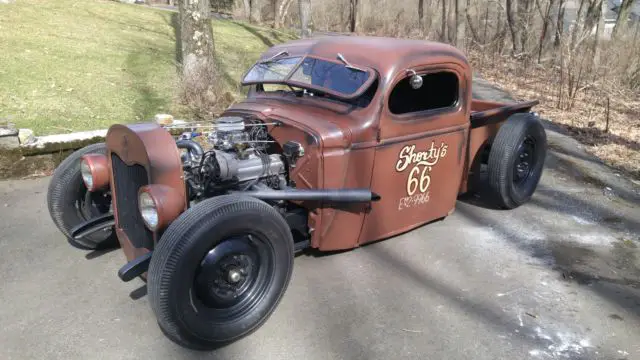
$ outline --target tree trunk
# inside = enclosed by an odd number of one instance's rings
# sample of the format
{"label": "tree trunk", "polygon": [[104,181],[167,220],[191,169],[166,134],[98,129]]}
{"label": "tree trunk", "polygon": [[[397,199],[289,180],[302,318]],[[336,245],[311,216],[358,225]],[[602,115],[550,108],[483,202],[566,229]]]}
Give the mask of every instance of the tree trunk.
{"label": "tree trunk", "polygon": [[210,0],[178,0],[179,11],[182,57],[181,61],[183,94],[187,102],[203,111],[211,111],[207,107],[215,102],[216,68],[215,64],[214,41],[210,17]]}
{"label": "tree trunk", "polygon": [[616,38],[619,33],[625,26],[628,20],[630,13],[633,0],[623,0],[618,11],[618,14],[615,25],[612,32],[612,38]]}
{"label": "tree trunk", "polygon": [[424,0],[419,0],[418,3],[418,16],[420,29],[424,29]]}
{"label": "tree trunk", "polygon": [[578,33],[580,32],[581,26],[582,9],[584,8],[584,4],[585,0],[580,0],[580,4],[578,9],[574,23],[574,27],[571,34],[571,39],[570,48],[572,52],[575,48],[576,44],[576,42],[578,39]]}
{"label": "tree trunk", "polygon": [[265,7],[266,1],[264,0],[250,0],[251,4],[250,9],[250,16],[251,22],[259,24],[263,22],[263,10]]}
{"label": "tree trunk", "polygon": [[519,38],[517,30],[517,25],[514,16],[513,11],[512,0],[506,0],[506,11],[507,21],[509,28],[511,36],[512,44],[512,56],[518,52],[518,38]]}
{"label": "tree trunk", "polygon": [[[243,0],[244,15],[246,19],[247,19],[250,23],[252,18],[251,15],[251,0]],[[182,1],[184,0],[180,0]]]}
{"label": "tree trunk", "polygon": [[285,19],[290,5],[293,0],[282,0],[276,12],[275,17],[274,24],[276,28],[281,28],[284,24]]}
{"label": "tree trunk", "polygon": [[531,18],[530,14],[531,4],[531,0],[517,0],[517,13],[515,21],[519,34],[520,48],[520,52],[526,52],[528,48],[529,26]]}
{"label": "tree trunk", "polygon": [[[486,4],[485,14],[484,19],[484,27],[482,39],[483,43],[487,43],[488,41],[488,33],[489,13],[489,4]],[[468,13],[469,4],[469,0],[467,0],[467,16],[469,16]],[[469,29],[473,31],[470,21],[469,24]],[[496,27],[499,28],[499,22],[498,22]]]}
{"label": "tree trunk", "polygon": [[466,9],[466,3],[462,0],[455,0],[455,7],[456,29],[456,39],[455,44],[459,49],[466,50],[466,23],[465,19]]}
{"label": "tree trunk", "polygon": [[566,0],[559,0],[558,11],[556,21],[556,29],[554,43],[554,47],[558,47],[560,46],[564,30],[564,22],[565,8]]}
{"label": "tree trunk", "polygon": [[[473,25],[473,21],[469,12],[468,12],[470,0],[466,0],[466,7],[467,11],[465,11],[465,15],[470,34],[471,34],[471,40],[477,44],[484,45],[486,42],[487,21],[485,16],[485,21],[484,34],[483,38],[481,41],[478,32]],[[488,16],[488,6],[487,4],[486,12],[486,16]]]}
{"label": "tree trunk", "polygon": [[548,31],[549,25],[551,21],[551,8],[553,7],[555,0],[550,0],[545,10],[543,20],[543,24],[541,32],[539,45],[537,62],[540,63],[541,61],[541,57],[543,49],[547,40]]}
{"label": "tree trunk", "polygon": [[602,7],[602,0],[590,0],[588,6],[585,16],[584,26],[583,30],[583,34],[591,34],[595,29],[597,32],[597,27]]}
{"label": "tree trunk", "polygon": [[352,33],[356,31],[357,20],[358,4],[358,0],[350,0],[349,7],[348,29]]}
{"label": "tree trunk", "polygon": [[450,44],[455,44],[455,38],[457,34],[455,26],[456,26],[455,11],[455,4],[456,0],[444,0],[448,2],[448,6],[446,19],[447,25],[447,39],[446,41]]}
{"label": "tree trunk", "polygon": [[593,45],[593,58],[594,72],[594,76],[597,76],[601,53],[600,48],[600,41],[603,36],[604,30],[604,15],[607,6],[607,2],[603,0],[599,0],[598,7],[599,5],[599,10],[597,15],[597,19],[596,34]]}
{"label": "tree trunk", "polygon": [[309,25],[311,12],[311,4],[310,0],[299,0],[299,11],[301,31],[301,37],[304,38],[309,37],[310,33]]}
{"label": "tree trunk", "polygon": [[442,17],[441,18],[442,23],[441,26],[441,32],[440,37],[441,35],[441,41],[446,42],[447,40],[447,25],[448,21],[447,17],[446,0],[441,0]]}

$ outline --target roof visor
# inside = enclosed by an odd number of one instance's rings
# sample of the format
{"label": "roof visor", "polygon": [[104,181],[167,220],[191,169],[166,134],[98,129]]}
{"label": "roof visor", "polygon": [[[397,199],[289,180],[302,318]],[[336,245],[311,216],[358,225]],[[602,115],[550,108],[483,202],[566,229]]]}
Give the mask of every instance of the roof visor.
{"label": "roof visor", "polygon": [[363,94],[376,78],[376,73],[368,68],[356,67],[343,60],[332,60],[311,56],[296,56],[292,57],[276,57],[256,63],[246,74],[242,81],[242,85],[261,84],[286,84],[292,86],[316,91],[328,94],[341,99],[350,100],[358,97]]}

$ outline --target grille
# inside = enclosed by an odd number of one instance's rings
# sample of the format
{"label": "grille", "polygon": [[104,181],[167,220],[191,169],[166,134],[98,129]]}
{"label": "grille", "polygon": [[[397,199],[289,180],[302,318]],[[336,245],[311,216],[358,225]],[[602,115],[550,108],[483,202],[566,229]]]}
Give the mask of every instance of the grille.
{"label": "grille", "polygon": [[153,233],[145,227],[141,214],[138,209],[138,191],[140,187],[148,184],[148,178],[146,169],[142,166],[137,164],[133,165],[128,165],[122,161],[116,153],[111,154],[114,188],[117,211],[117,221],[118,225],[126,234],[134,247],[153,249]]}

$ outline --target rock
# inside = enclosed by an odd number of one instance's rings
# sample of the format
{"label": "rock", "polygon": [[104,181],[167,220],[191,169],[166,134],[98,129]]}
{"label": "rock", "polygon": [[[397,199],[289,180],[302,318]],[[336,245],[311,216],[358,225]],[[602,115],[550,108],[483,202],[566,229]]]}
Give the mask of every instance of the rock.
{"label": "rock", "polygon": [[20,144],[19,141],[18,136],[1,136],[0,139],[0,149],[13,149],[18,148]]}
{"label": "rock", "polygon": [[0,128],[0,148],[9,149],[13,149],[19,147],[18,130],[11,128]]}
{"label": "rock", "polygon": [[11,128],[0,127],[0,137],[9,136],[17,136],[18,134],[18,130]]}
{"label": "rock", "polygon": [[19,129],[18,136],[20,145],[27,145],[32,144],[36,142],[36,139],[32,130],[30,129]]}
{"label": "rock", "polygon": [[170,125],[173,123],[174,119],[172,115],[168,114],[156,114],[154,118],[155,122],[160,125]]}

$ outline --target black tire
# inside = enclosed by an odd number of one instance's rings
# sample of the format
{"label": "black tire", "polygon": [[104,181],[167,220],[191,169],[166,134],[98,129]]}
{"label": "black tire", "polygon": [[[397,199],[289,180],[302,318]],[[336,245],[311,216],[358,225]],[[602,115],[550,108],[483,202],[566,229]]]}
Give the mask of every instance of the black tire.
{"label": "black tire", "polygon": [[[247,335],[258,328],[271,315],[287,288],[292,271],[294,255],[293,239],[288,225],[277,211],[263,201],[240,195],[225,195],[206,200],[194,206],[185,212],[169,226],[154,250],[148,273],[149,300],[162,331],[173,341],[188,348],[203,350],[215,349]],[[243,256],[252,252],[259,255],[240,259],[253,265],[240,272],[246,277],[233,285],[231,274],[236,255]],[[239,246],[234,249],[237,244],[246,244],[246,248]]]}
{"label": "black tire", "polygon": [[117,239],[113,231],[104,231],[91,234],[80,240],[76,240],[70,237],[71,229],[83,222],[109,211],[110,199],[108,194],[88,192],[83,182],[80,170],[80,157],[86,154],[107,154],[105,143],[99,143],[90,145],[76,151],[70,155],[55,169],[48,188],[47,201],[50,216],[57,227],[67,238],[69,243],[75,247],[86,250],[92,250],[117,246]]}
{"label": "black tire", "polygon": [[494,200],[499,207],[513,209],[527,202],[535,191],[541,177],[547,150],[547,142],[545,130],[537,117],[530,113],[518,113],[509,117],[501,127],[492,144],[488,164],[488,174],[489,186]]}

